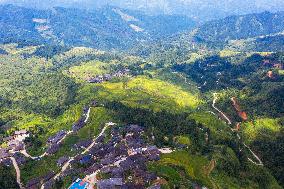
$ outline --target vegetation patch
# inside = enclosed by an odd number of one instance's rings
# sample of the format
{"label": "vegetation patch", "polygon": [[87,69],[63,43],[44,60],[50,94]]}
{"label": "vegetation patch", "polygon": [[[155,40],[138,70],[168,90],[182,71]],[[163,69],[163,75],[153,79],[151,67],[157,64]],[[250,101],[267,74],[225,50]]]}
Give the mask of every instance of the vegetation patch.
{"label": "vegetation patch", "polygon": [[281,127],[279,124],[279,120],[278,119],[260,118],[255,120],[252,122],[248,122],[243,124],[241,128],[242,128],[243,133],[248,141],[252,142],[253,141],[258,137],[259,139],[259,137],[263,139],[271,139],[271,140],[276,137],[275,133],[277,133],[280,131]]}
{"label": "vegetation patch", "polygon": [[152,79],[142,76],[140,77],[134,78],[129,81],[112,83],[110,82],[102,84],[103,90],[98,91],[98,98],[105,99],[109,101],[119,101],[123,103],[132,107],[138,107],[142,108],[151,109],[155,111],[167,110],[171,112],[178,112],[184,110],[190,110],[194,109],[202,102],[197,95],[187,92],[176,86],[167,82],[156,79]]}

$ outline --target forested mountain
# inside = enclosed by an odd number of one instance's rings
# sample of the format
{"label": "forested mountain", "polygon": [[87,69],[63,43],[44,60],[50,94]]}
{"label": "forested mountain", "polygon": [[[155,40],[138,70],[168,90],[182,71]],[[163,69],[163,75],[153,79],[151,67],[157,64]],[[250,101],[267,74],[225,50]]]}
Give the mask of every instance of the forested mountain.
{"label": "forested mountain", "polygon": [[284,31],[284,12],[273,13],[267,12],[256,14],[251,14],[239,16],[233,16],[229,17],[219,20],[209,22],[199,27],[196,36],[203,40],[208,41],[225,41],[239,39],[245,39],[251,37],[261,36],[266,35],[278,33]]}
{"label": "forested mountain", "polygon": [[238,51],[251,51],[270,52],[279,51],[283,52],[284,50],[284,35],[282,34],[278,34],[274,35],[270,35],[259,37],[251,38],[240,40],[234,40],[229,42],[227,46],[228,49],[230,49]]}
{"label": "forested mountain", "polygon": [[11,5],[0,6],[0,24],[1,28],[0,37],[0,42],[4,43],[15,42],[25,44],[41,44],[45,43],[54,44],[62,44],[74,46],[88,46],[103,49],[127,49],[138,43],[144,42],[148,42],[164,38],[182,31],[189,30],[194,26],[194,22],[184,16],[168,16],[164,15],[158,16],[148,16],[138,12],[133,12],[120,9],[113,7],[106,7],[92,11],[87,11],[78,9],[58,8],[54,8],[51,10],[38,10],[19,7]]}

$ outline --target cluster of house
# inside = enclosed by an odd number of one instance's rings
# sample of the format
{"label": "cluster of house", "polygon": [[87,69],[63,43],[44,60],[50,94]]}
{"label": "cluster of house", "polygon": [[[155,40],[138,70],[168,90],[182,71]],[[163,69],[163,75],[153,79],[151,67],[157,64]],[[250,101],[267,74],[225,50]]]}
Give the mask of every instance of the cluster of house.
{"label": "cluster of house", "polygon": [[[77,132],[82,128],[85,126],[86,122],[87,114],[89,110],[89,107],[86,107],[83,109],[83,113],[81,117],[77,122],[73,124],[72,129],[73,132]],[[96,100],[95,102],[94,100],[91,105],[94,106],[98,105],[97,104]]]}
{"label": "cluster of house", "polygon": [[[65,138],[68,133],[67,131],[63,130],[61,130],[54,135],[49,138],[47,142],[48,146],[46,153],[50,154],[54,154],[59,150],[60,146],[60,142]],[[86,125],[87,112],[89,111],[89,107],[88,106],[83,109],[83,113],[79,120],[75,123],[72,126],[72,131],[70,132],[77,132]],[[94,106],[96,105],[96,101],[94,101],[93,103],[92,101],[92,106]]]}
{"label": "cluster of house", "polygon": [[60,142],[67,134],[67,132],[63,130],[60,131],[53,136],[49,137],[47,141],[48,148],[47,149],[46,153],[49,154],[54,154],[59,150],[60,146]]}
{"label": "cluster of house", "polygon": [[52,189],[53,187],[54,182],[50,182],[55,175],[55,172],[52,171],[48,173],[44,176],[32,179],[28,181],[25,188],[30,189],[36,189],[41,188],[38,186],[42,183],[47,183],[45,184],[45,188],[47,188]]}
{"label": "cluster of house", "polygon": [[[54,135],[48,138],[47,143],[47,149],[46,153],[52,155],[50,154],[55,154],[60,148],[61,143],[65,137],[69,134],[73,132],[77,132],[86,125],[87,114],[89,110],[90,106],[86,106],[83,110],[83,114],[77,122],[73,124],[72,129],[73,130],[66,132],[68,131],[63,130],[59,131]],[[47,189],[52,189],[53,187],[54,182],[53,178],[55,174],[54,172],[51,172],[47,174],[47,175],[29,180],[27,184],[26,183],[26,188],[32,189],[35,188],[39,188],[42,183],[45,183],[44,188]],[[57,164],[60,168],[61,167],[69,160],[69,158],[65,156],[58,159]],[[82,143],[76,146],[80,149],[84,143],[86,148],[87,147],[85,142],[81,142]],[[97,105],[97,101],[94,101],[89,105],[93,107]],[[88,144],[91,144],[92,140],[89,140]]]}
{"label": "cluster of house", "polygon": [[[25,138],[29,136],[28,132],[25,130],[21,130],[19,131],[15,131],[13,135],[9,137],[4,138],[2,139],[5,144],[6,142],[6,147],[4,148],[0,148],[0,163],[7,162],[7,159],[13,156],[18,152],[24,149],[25,146],[24,143]],[[17,158],[18,160],[18,156],[16,156]]]}
{"label": "cluster of house", "polygon": [[[125,188],[140,187],[150,186],[158,177],[154,174],[145,169],[147,162],[159,160],[161,153],[157,147],[148,145],[143,138],[143,128],[137,125],[129,125],[124,127],[114,126],[110,128],[110,133],[102,135],[95,140],[96,144],[85,154],[80,153],[73,157],[71,162],[69,157],[65,156],[59,158],[56,164],[60,167],[64,166],[67,161],[70,161],[70,166],[59,176],[64,177],[72,175],[77,175],[81,174],[88,175],[83,181],[79,183],[75,181],[70,188],[80,186],[87,187],[91,185],[100,188],[113,188],[120,187]],[[13,136],[4,139],[7,144],[7,148],[0,148],[0,162],[4,163],[8,165],[12,165],[10,157],[14,157],[18,164],[23,164],[26,160],[24,156],[19,152],[25,149],[24,142],[25,138],[29,136],[28,132],[24,130],[16,131]],[[53,154],[58,151],[61,141],[71,132],[76,132],[85,125],[88,116],[89,108],[85,108],[84,113],[80,120],[74,124],[71,131],[66,131],[62,130],[49,138],[47,142],[48,145],[47,154]],[[51,172],[46,175],[41,177],[35,178],[27,182],[26,187],[30,189],[37,188],[45,182],[44,189],[53,189],[55,172]],[[73,150],[81,151],[89,147],[94,141],[90,139],[91,140],[80,141],[73,146]],[[93,175],[96,177],[91,181],[86,179],[89,175]],[[98,103],[93,102],[93,106]],[[160,186],[155,186],[156,188]]]}
{"label": "cluster of house", "polygon": [[[116,126],[111,128],[110,134],[111,138],[104,135],[98,138],[95,145],[90,149],[89,154],[76,156],[72,162],[71,160],[71,165],[69,169],[64,172],[62,176],[64,177],[75,172],[78,174],[83,174],[87,175],[85,179],[83,179],[86,184],[84,187],[88,188],[89,185],[95,185],[98,189],[113,188],[145,188],[153,183],[153,181],[157,180],[157,176],[146,169],[147,162],[152,161],[156,161],[160,159],[160,153],[161,153],[157,147],[148,145],[143,138],[143,128],[137,125],[128,125],[130,126],[120,127]],[[74,148],[85,148],[91,141],[84,141],[75,145]],[[59,166],[68,161],[68,157],[63,157],[58,160]],[[78,185],[76,181],[69,187],[71,188]],[[78,170],[78,164],[82,164],[82,168]],[[97,178],[91,179],[92,175]],[[156,189],[160,187],[155,185]],[[97,180],[94,182],[91,180]],[[76,169],[72,167],[77,167]]]}
{"label": "cluster of house", "polygon": [[117,77],[118,78],[128,75],[129,75],[130,70],[129,69],[126,69],[122,70],[115,72],[111,74],[98,75],[94,77],[88,78],[88,82],[91,83],[100,83],[111,80],[112,79]]}

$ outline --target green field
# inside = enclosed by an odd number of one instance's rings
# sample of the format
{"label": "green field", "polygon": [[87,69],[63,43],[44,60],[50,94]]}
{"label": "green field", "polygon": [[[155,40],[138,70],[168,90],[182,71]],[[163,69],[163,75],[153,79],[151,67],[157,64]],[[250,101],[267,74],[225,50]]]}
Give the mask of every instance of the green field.
{"label": "green field", "polygon": [[102,84],[102,88],[97,92],[97,98],[106,100],[111,101],[118,101],[122,103],[131,107],[137,107],[149,109],[153,110],[157,112],[163,110],[167,110],[171,112],[175,112],[194,109],[202,102],[197,95],[193,94],[189,92],[185,91],[179,87],[164,81],[156,79],[151,79],[143,76],[139,76],[128,81],[111,83],[111,82]]}

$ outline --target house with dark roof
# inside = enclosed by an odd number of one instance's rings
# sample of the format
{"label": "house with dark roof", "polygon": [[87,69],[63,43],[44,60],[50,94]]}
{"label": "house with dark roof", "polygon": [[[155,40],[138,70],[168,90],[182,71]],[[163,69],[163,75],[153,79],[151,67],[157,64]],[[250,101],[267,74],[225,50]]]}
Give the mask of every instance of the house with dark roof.
{"label": "house with dark roof", "polygon": [[38,188],[39,184],[40,184],[41,180],[40,178],[35,178],[30,180],[29,180],[26,185],[26,188],[30,189],[33,188]]}
{"label": "house with dark roof", "polygon": [[55,135],[48,138],[47,142],[51,144],[54,144],[58,142],[63,138],[64,138],[67,133],[66,131],[62,130],[60,131]]}
{"label": "house with dark roof", "polygon": [[161,189],[161,185],[159,184],[155,184],[151,186],[146,189]]}
{"label": "house with dark roof", "polygon": [[108,179],[100,180],[97,182],[97,188],[99,189],[114,188],[121,187],[123,184],[123,179],[121,178],[112,178]]}
{"label": "house with dark roof", "polygon": [[79,130],[85,126],[85,121],[84,123],[85,119],[86,118],[82,117],[72,126],[72,130],[75,132],[79,131]]}
{"label": "house with dark roof", "polygon": [[42,179],[45,183],[46,182],[50,180],[55,176],[55,172],[52,171],[50,172],[46,175],[42,177]]}
{"label": "house with dark roof", "polygon": [[75,149],[86,148],[91,145],[93,141],[91,140],[83,140],[85,141],[81,141],[75,144],[74,147]]}
{"label": "house with dark roof", "polygon": [[24,149],[24,143],[20,141],[16,140],[12,140],[8,142],[8,145],[9,149],[16,151],[19,151]]}
{"label": "house with dark roof", "polygon": [[88,154],[90,155],[86,155],[81,158],[80,161],[81,164],[86,164],[90,163],[92,159],[92,155]]}
{"label": "house with dark roof", "polygon": [[60,146],[59,144],[54,144],[50,146],[49,146],[46,152],[49,154],[54,154],[59,150]]}
{"label": "house with dark roof", "polygon": [[20,153],[16,153],[12,156],[17,160],[15,161],[19,164],[17,165],[22,165],[26,163],[26,157]]}
{"label": "house with dark roof", "polygon": [[57,160],[57,166],[61,167],[70,159],[68,157],[64,156],[60,158]]}

